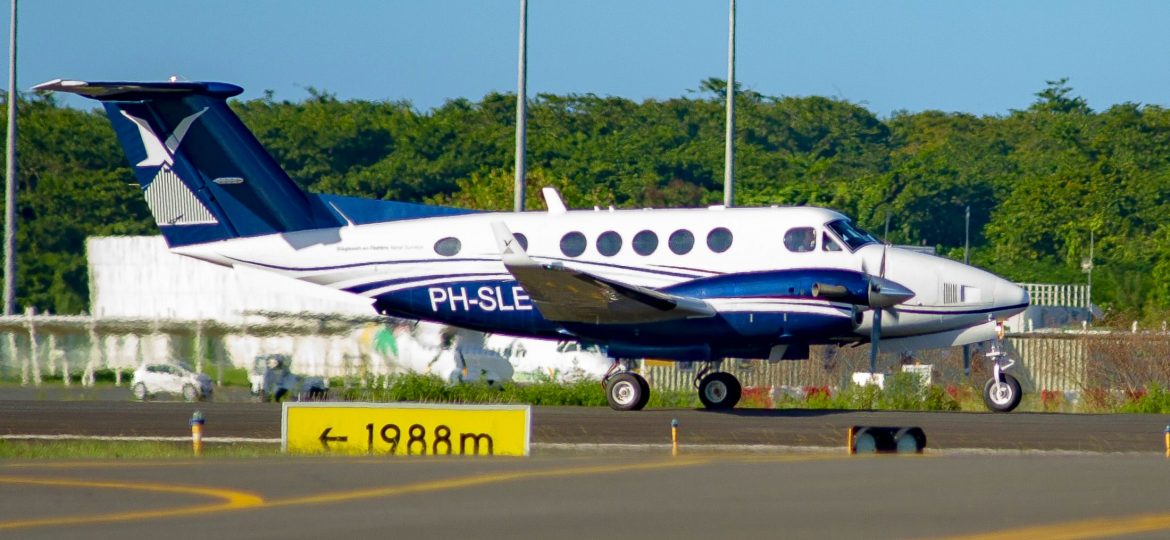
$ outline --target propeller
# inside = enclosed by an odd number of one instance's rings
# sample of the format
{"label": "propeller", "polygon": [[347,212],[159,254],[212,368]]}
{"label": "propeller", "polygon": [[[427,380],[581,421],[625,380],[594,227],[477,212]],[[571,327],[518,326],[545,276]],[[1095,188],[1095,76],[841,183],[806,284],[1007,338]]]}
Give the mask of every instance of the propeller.
{"label": "propeller", "polygon": [[867,289],[869,307],[873,309],[873,323],[871,328],[870,345],[870,374],[875,372],[881,334],[882,317],[885,309],[904,302],[913,297],[914,293],[906,287],[885,278],[887,253],[888,245],[883,245],[882,255],[879,266],[879,274],[875,276],[869,273],[864,260],[862,262],[862,270],[867,276]]}

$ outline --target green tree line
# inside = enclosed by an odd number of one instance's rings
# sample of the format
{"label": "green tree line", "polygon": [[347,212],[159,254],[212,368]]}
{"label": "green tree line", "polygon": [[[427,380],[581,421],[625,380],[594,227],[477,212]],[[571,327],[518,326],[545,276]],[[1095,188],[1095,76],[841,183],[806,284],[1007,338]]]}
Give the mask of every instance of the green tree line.
{"label": "green tree line", "polygon": [[[971,207],[971,261],[1018,282],[1083,283],[1082,262],[1095,238],[1094,300],[1118,321],[1140,318],[1154,323],[1170,316],[1170,133],[1170,109],[1128,102],[1095,112],[1064,80],[1050,81],[1028,108],[990,117],[934,111],[894,113],[884,120],[857,103],[825,97],[773,97],[742,89],[737,93],[736,168],[737,206],[816,205],[839,209],[891,243],[933,246],[946,257],[963,257],[965,207]],[[399,101],[346,101],[312,88],[308,98],[298,101],[278,100],[272,95],[231,104],[298,184],[311,191],[499,210],[511,208],[516,96],[494,92],[477,101],[457,98],[426,112]],[[543,208],[538,189],[555,185],[572,207],[613,206],[625,208],[702,206],[722,202],[724,80],[708,79],[682,97],[638,102],[620,97],[539,94],[529,102],[528,157],[530,210]],[[65,107],[51,96],[23,95],[19,110],[18,304],[56,313],[80,313],[89,307],[84,238],[90,235],[155,234],[154,224],[103,112]]]}

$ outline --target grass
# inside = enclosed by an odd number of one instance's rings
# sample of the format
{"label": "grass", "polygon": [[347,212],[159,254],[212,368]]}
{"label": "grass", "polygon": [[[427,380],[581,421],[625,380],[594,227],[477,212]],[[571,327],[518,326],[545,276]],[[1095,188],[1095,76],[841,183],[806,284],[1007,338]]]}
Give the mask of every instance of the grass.
{"label": "grass", "polygon": [[803,397],[783,396],[773,406],[777,408],[799,408],[845,410],[907,410],[930,411],[960,411],[962,407],[959,400],[941,387],[922,385],[920,377],[912,373],[899,373],[887,378],[884,389],[874,385],[864,386],[851,385],[834,393],[828,387],[806,388]]}
{"label": "grass", "polygon": [[[134,441],[89,441],[0,440],[0,459],[161,459],[194,458],[191,442]],[[241,443],[204,444],[203,456],[208,458],[241,457],[265,457],[282,455],[279,444]]]}
{"label": "grass", "polygon": [[[347,401],[508,404],[528,404],[536,406],[578,406],[601,407],[607,406],[605,394],[598,380],[587,380],[571,383],[538,382],[529,384],[505,383],[497,385],[489,385],[485,383],[468,383],[452,385],[433,375],[409,374],[399,374],[382,378],[367,387],[351,387],[338,390],[334,382],[333,394]],[[651,392],[648,408],[683,408],[700,406],[697,395],[690,391],[656,390]]]}

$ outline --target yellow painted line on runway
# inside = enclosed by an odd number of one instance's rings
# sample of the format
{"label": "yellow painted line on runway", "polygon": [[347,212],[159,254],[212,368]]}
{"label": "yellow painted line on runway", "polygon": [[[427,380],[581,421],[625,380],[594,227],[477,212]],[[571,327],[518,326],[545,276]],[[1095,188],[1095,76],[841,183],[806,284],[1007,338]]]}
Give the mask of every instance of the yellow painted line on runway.
{"label": "yellow painted line on runway", "polygon": [[[586,465],[531,471],[517,470],[419,482],[402,485],[343,491],[271,500],[249,492],[209,487],[130,482],[32,478],[15,476],[0,476],[0,484],[14,484],[86,488],[135,490],[205,496],[221,499],[221,503],[151,510],[55,517],[28,520],[0,521],[0,530],[37,527],[91,524],[208,514],[220,512],[296,506],[331,504],[364,499],[385,498],[407,495],[462,489],[480,486],[520,481],[693,467],[728,459],[726,455],[669,458],[649,462],[618,464]],[[849,456],[824,454],[797,456],[741,456],[746,461],[798,462],[849,458]],[[80,467],[94,463],[75,463]]]}
{"label": "yellow painted line on runway", "polygon": [[135,482],[99,481],[0,476],[0,484],[30,485],[56,487],[131,490],[203,496],[222,500],[218,503],[149,510],[82,515],[62,516],[23,520],[0,521],[0,530],[50,526],[76,525],[128,521],[167,517],[186,516],[221,511],[260,507],[264,505],[264,499],[252,493],[218,488]]}
{"label": "yellow painted line on runway", "polygon": [[473,476],[421,482],[397,486],[338,492],[268,501],[264,507],[273,507],[335,503],[363,499],[391,497],[404,495],[466,488],[484,485],[535,479],[557,478],[649,470],[687,467],[710,463],[709,459],[688,458],[676,459],[635,464],[586,466],[533,471],[515,471],[485,474]]}
{"label": "yellow painted line on runway", "polygon": [[1044,525],[1032,526],[967,535],[943,537],[937,540],[1029,540],[1039,538],[1050,540],[1076,540],[1094,538],[1105,538],[1151,532],[1170,530],[1170,514],[1150,514],[1115,518],[1104,518]]}
{"label": "yellow painted line on runway", "polygon": [[[184,461],[142,460],[90,461],[46,461],[14,462],[2,464],[4,468],[19,469],[74,469],[97,468],[105,469],[124,468],[187,466],[204,464],[207,462],[194,460]],[[216,462],[221,465],[224,462]]]}

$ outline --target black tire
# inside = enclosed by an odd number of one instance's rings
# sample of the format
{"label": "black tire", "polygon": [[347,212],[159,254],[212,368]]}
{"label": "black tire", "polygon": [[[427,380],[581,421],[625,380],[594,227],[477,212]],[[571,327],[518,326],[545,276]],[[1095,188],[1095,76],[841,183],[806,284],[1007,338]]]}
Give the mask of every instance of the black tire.
{"label": "black tire", "polygon": [[716,372],[703,377],[699,385],[699,397],[705,408],[712,410],[724,410],[733,408],[740,399],[742,391],[741,383],[730,373]]}
{"label": "black tire", "polygon": [[611,409],[622,411],[639,410],[645,406],[649,396],[648,385],[644,379],[638,374],[629,372],[622,372],[611,377],[606,383],[606,397]]}
{"label": "black tire", "polygon": [[642,410],[645,408],[649,401],[651,393],[650,386],[647,380],[638,374],[633,374],[639,383],[641,388],[642,394],[638,404],[634,410]]}
{"label": "black tire", "polygon": [[200,396],[197,390],[193,385],[188,384],[183,386],[181,394],[184,400],[188,402],[193,402],[198,400]]}
{"label": "black tire", "polygon": [[993,412],[1005,413],[1010,412],[1018,406],[1023,396],[1019,382],[1011,375],[1005,373],[1001,374],[1002,382],[998,382],[993,378],[988,380],[984,387],[982,397],[986,407]]}
{"label": "black tire", "polygon": [[138,383],[133,386],[132,390],[132,394],[135,399],[140,401],[144,401],[149,398],[149,394],[144,384],[142,383]]}

